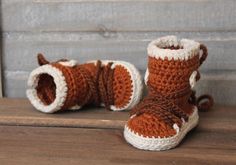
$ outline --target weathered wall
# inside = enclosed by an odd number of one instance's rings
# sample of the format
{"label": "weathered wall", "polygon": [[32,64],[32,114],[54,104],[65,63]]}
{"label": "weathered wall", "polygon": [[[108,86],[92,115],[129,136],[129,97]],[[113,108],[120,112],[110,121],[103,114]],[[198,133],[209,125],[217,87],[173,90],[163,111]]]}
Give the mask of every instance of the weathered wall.
{"label": "weathered wall", "polygon": [[173,34],[181,37],[185,37],[195,39],[207,45],[209,50],[209,56],[207,61],[201,69],[202,73],[202,80],[198,85],[199,94],[207,92],[213,95],[218,103],[225,104],[236,104],[236,16],[236,1],[232,0],[165,0],[147,1],[141,0],[137,1],[101,0],[8,0],[1,0],[2,25],[3,59],[5,95],[9,97],[25,97],[26,80],[30,71],[37,66],[35,57],[38,52],[42,52],[51,60],[65,57],[75,59],[81,62],[93,59],[116,59],[125,60],[134,63],[143,73],[146,67],[146,49],[147,45],[151,40],[161,36]]}

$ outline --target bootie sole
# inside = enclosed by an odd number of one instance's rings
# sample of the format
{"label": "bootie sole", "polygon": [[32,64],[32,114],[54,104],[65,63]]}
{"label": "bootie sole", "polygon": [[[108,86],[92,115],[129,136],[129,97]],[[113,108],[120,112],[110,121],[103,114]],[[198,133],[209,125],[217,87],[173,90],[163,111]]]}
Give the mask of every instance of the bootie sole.
{"label": "bootie sole", "polygon": [[127,142],[134,146],[134,147],[145,150],[156,151],[167,150],[175,147],[180,143],[187,133],[195,127],[197,126],[199,118],[198,114],[198,110],[197,107],[194,107],[194,111],[193,112],[189,117],[189,118],[188,122],[183,123],[182,127],[177,131],[177,134],[171,137],[163,138],[158,138],[152,137],[154,138],[144,137],[134,132],[126,125],[124,129],[124,136]]}

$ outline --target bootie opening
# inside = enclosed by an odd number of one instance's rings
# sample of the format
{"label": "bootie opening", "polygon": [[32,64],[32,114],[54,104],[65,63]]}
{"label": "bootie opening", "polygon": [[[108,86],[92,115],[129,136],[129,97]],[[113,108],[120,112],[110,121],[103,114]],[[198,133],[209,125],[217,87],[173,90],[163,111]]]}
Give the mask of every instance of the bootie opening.
{"label": "bootie opening", "polygon": [[39,78],[38,82],[38,86],[36,87],[37,93],[37,94],[40,99],[45,105],[49,105],[50,104],[55,100],[56,94],[56,85],[54,81],[53,77],[47,74],[41,74],[40,76],[39,74],[38,80]]}
{"label": "bootie opening", "polygon": [[183,49],[183,46],[181,45],[174,45],[170,46],[166,46],[161,47],[159,48],[163,49],[176,50]]}
{"label": "bootie opening", "polygon": [[147,49],[148,51],[148,55],[156,58],[159,59],[159,58],[163,60],[167,58],[169,60],[173,60],[171,59],[178,60],[186,60],[194,56],[199,54],[200,45],[199,43],[192,40],[184,39],[179,40],[176,36],[166,36],[153,41],[149,44]]}
{"label": "bootie opening", "polygon": [[28,88],[26,92],[27,96],[34,107],[40,111],[47,113],[52,113],[61,109],[63,106],[66,99],[67,93],[67,85],[64,77],[62,71],[50,65],[44,65],[39,67],[32,71],[29,77],[28,81],[28,85],[29,89]]}

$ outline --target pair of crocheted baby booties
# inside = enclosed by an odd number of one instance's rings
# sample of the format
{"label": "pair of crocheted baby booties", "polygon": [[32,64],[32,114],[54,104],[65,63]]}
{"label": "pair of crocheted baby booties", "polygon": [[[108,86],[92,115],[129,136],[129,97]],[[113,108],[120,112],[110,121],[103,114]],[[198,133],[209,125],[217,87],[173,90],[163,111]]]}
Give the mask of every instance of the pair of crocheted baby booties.
{"label": "pair of crocheted baby booties", "polygon": [[103,106],[107,109],[117,111],[131,109],[131,116],[124,128],[124,136],[127,142],[140,149],[149,150],[166,150],[177,146],[187,133],[198,124],[198,109],[207,109],[214,103],[210,96],[206,95],[196,98],[193,88],[200,77],[198,69],[207,56],[207,49],[204,45],[192,40],[184,39],[179,40],[174,36],[166,36],[153,41],[148,46],[148,66],[145,75],[145,84],[147,85],[148,93],[140,103],[143,87],[141,75],[134,65],[123,61],[91,61],[84,64],[78,64],[73,60],[67,60],[63,59],[55,62],[49,62],[40,53],[38,56],[38,62],[40,66],[31,72],[28,81],[28,85],[27,96],[34,107],[38,110],[47,113],[51,113],[62,110],[76,110],[86,105],[91,104],[98,106]]}

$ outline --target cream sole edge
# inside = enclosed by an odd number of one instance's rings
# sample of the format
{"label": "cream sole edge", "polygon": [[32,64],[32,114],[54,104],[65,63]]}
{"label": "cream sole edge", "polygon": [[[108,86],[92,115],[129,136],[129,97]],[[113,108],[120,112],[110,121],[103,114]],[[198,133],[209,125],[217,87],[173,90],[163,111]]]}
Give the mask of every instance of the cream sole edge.
{"label": "cream sole edge", "polygon": [[145,150],[156,151],[167,150],[175,147],[180,143],[187,133],[195,127],[197,126],[199,118],[198,114],[198,110],[196,106],[191,116],[189,117],[189,121],[184,123],[175,136],[170,137],[166,138],[150,138],[141,136],[136,133],[135,133],[126,125],[125,124],[124,132],[124,136],[127,142],[134,146],[134,147]]}

